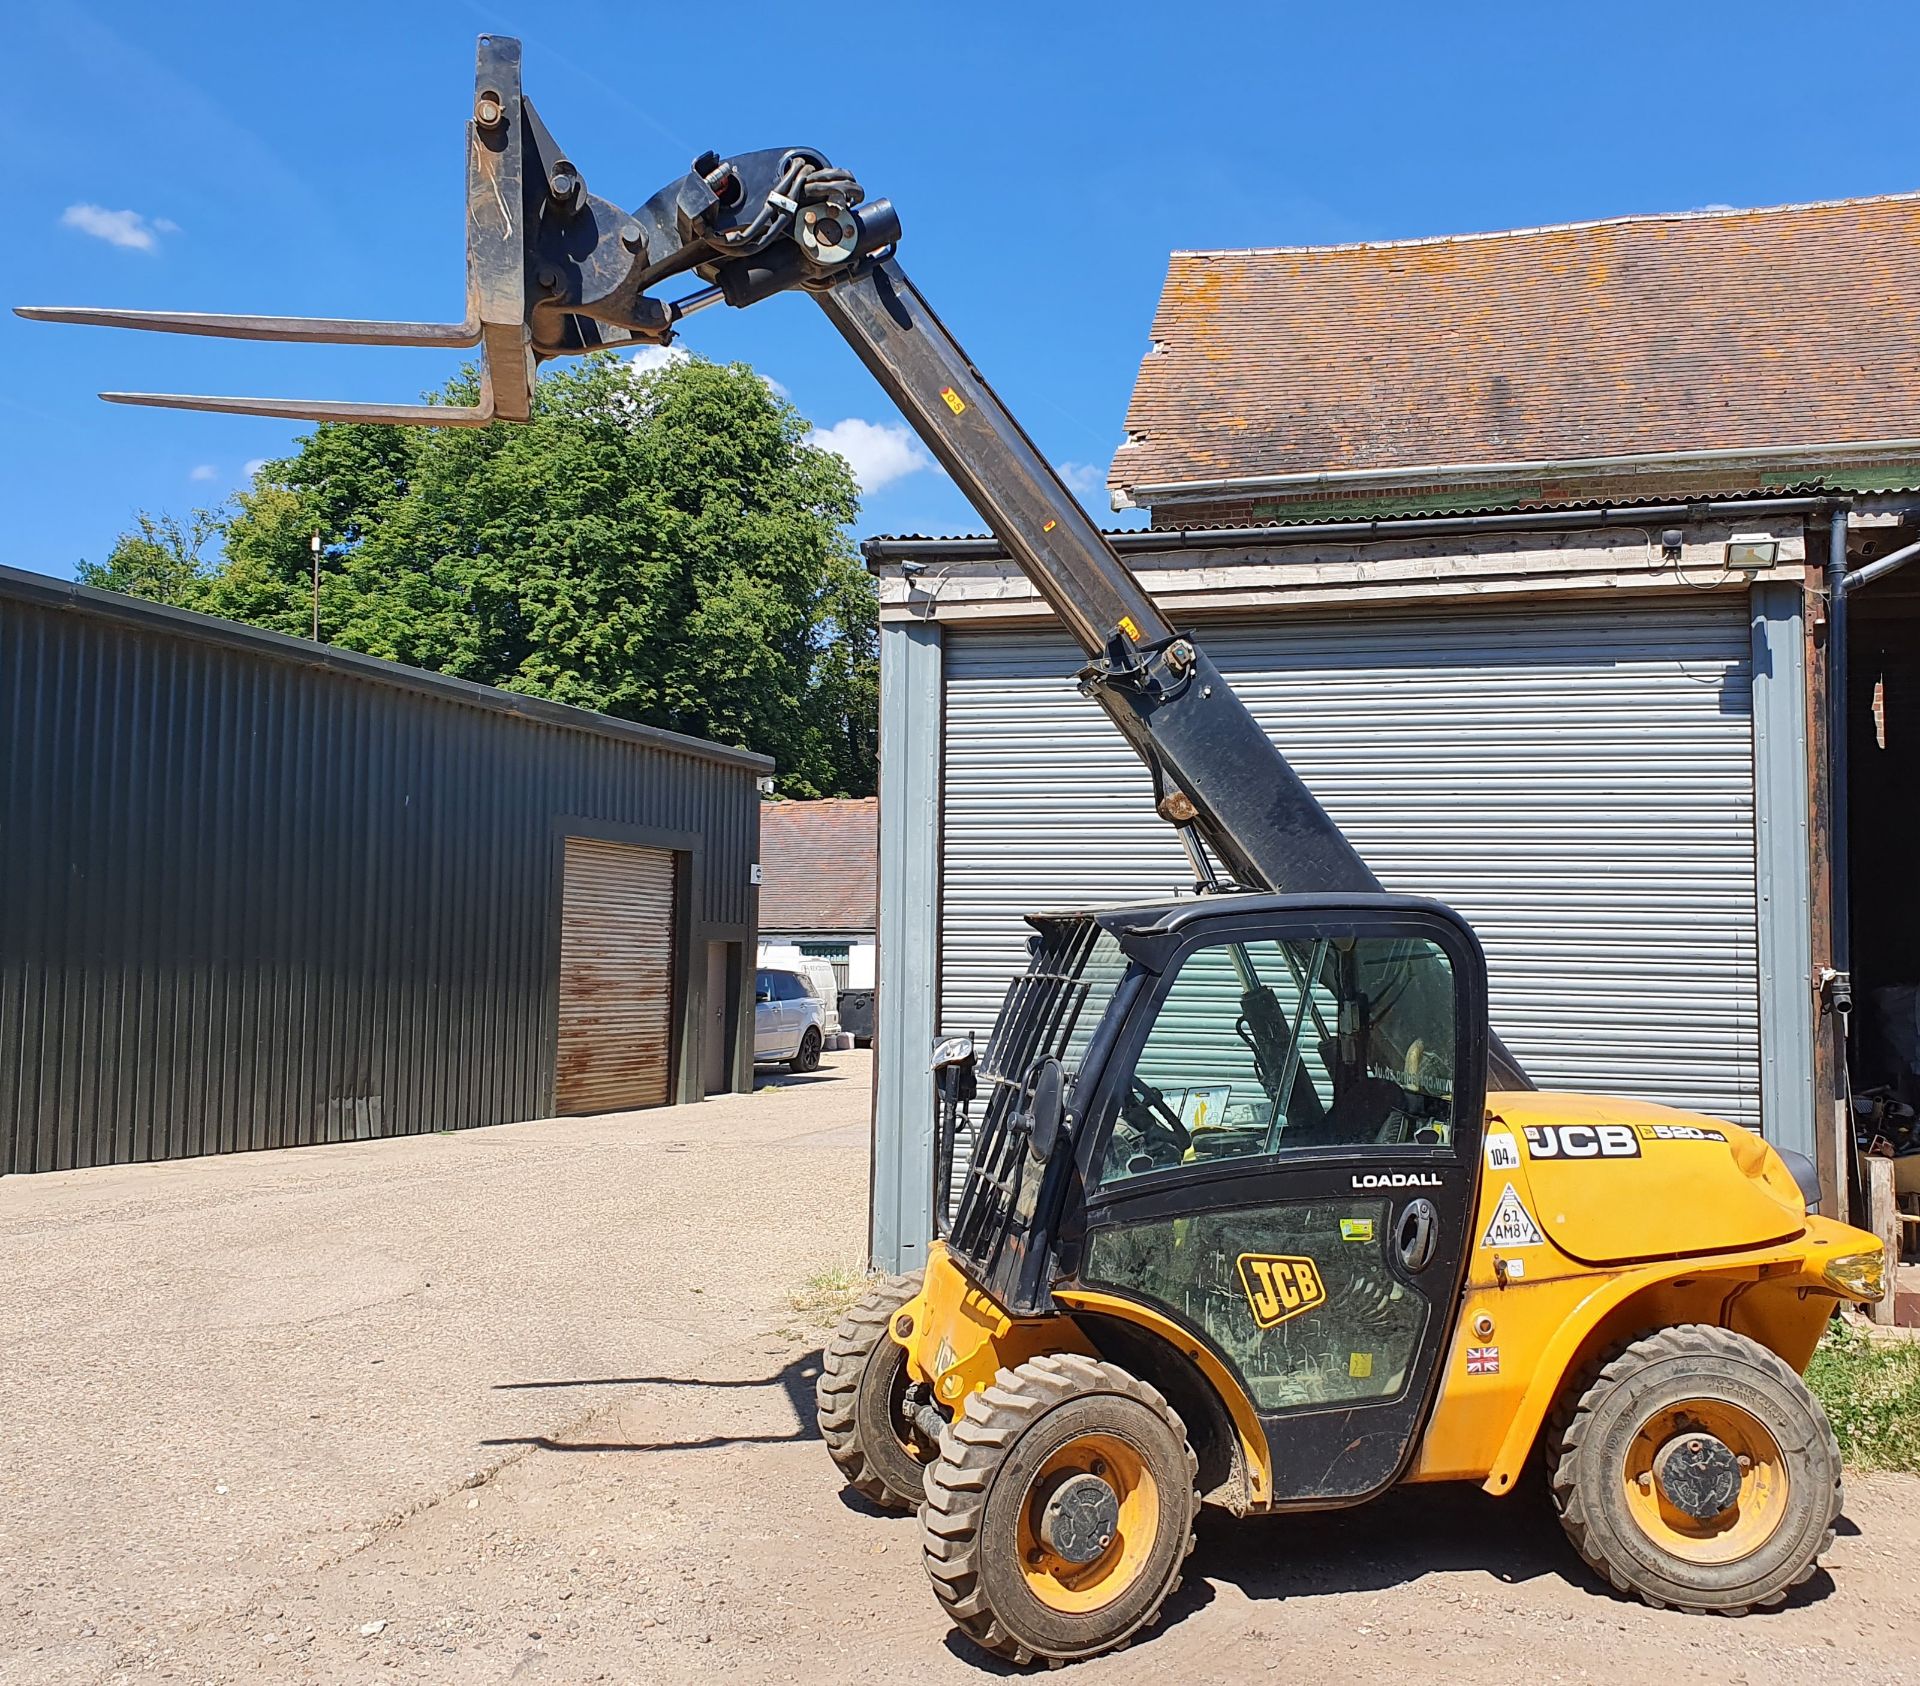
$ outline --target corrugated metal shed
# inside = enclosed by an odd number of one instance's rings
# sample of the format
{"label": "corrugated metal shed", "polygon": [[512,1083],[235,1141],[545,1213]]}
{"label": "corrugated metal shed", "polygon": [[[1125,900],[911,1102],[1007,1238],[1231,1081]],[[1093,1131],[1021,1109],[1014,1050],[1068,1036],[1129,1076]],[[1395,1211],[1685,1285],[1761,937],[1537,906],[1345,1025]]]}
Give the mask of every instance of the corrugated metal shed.
{"label": "corrugated metal shed", "polygon": [[753,942],[760,756],[3,568],[0,575],[0,1129],[0,1171],[28,1171],[453,1128],[540,1116],[552,1111],[563,845],[570,834],[675,850],[685,863],[690,942],[682,953],[676,1092],[698,1095],[699,1061],[688,1044],[706,968],[685,963],[702,940]]}

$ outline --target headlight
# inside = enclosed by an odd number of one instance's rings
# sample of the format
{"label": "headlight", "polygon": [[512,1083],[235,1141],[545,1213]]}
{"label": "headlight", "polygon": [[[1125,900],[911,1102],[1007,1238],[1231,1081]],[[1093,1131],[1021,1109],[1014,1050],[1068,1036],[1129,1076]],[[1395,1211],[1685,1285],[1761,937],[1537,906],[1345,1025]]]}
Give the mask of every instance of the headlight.
{"label": "headlight", "polygon": [[1876,1248],[1870,1251],[1840,1256],[1829,1260],[1823,1269],[1825,1277],[1849,1295],[1867,1301],[1878,1301],[1885,1294],[1885,1257],[1883,1248]]}

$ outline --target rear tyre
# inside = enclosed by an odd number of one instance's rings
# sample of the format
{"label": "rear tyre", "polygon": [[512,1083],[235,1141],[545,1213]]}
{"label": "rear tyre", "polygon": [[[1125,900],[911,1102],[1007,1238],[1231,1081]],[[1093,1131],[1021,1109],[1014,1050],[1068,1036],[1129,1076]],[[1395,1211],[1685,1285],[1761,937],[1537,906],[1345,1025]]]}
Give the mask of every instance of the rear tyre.
{"label": "rear tyre", "polygon": [[787,1062],[791,1073],[802,1074],[813,1072],[819,1067],[822,1045],[822,1040],[818,1029],[809,1027],[804,1033],[795,1055]]}
{"label": "rear tyre", "polygon": [[1016,1662],[1076,1660],[1119,1648],[1157,1619],[1194,1544],[1197,1464],[1180,1419],[1157,1390],[1113,1365],[1060,1353],[1004,1370],[942,1432],[939,1457],[928,1467],[922,1512],[924,1561],[936,1594],[957,1626],[983,1649]]}
{"label": "rear tyre", "polygon": [[1653,1606],[1733,1615],[1780,1603],[1792,1588],[1809,1578],[1832,1539],[1842,1500],[1840,1452],[1824,1411],[1798,1375],[1776,1355],[1747,1338],[1717,1327],[1685,1324],[1643,1337],[1613,1355],[1580,1397],[1551,1449],[1551,1491],[1563,1525],[1579,1554],[1615,1587]]}
{"label": "rear tyre", "polygon": [[882,1508],[902,1512],[914,1510],[922,1501],[925,1453],[911,1432],[909,1413],[919,1402],[905,1367],[906,1352],[887,1333],[893,1315],[920,1291],[921,1277],[885,1276],[854,1304],[828,1343],[816,1389],[817,1422],[831,1457],[855,1491]]}

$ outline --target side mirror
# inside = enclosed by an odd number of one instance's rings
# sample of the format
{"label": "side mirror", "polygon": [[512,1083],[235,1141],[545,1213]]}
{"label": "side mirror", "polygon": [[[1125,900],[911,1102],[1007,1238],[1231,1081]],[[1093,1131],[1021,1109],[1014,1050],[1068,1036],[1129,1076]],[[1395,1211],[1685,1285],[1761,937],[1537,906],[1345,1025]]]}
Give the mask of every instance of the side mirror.
{"label": "side mirror", "polygon": [[1060,1137],[1064,1116],[1064,1073],[1058,1060],[1048,1057],[1038,1062],[1029,1075],[1030,1096],[1028,1149],[1035,1161],[1043,1165],[1050,1160]]}
{"label": "side mirror", "polygon": [[757,990],[755,998],[756,1004],[771,1003],[774,998],[770,989]]}

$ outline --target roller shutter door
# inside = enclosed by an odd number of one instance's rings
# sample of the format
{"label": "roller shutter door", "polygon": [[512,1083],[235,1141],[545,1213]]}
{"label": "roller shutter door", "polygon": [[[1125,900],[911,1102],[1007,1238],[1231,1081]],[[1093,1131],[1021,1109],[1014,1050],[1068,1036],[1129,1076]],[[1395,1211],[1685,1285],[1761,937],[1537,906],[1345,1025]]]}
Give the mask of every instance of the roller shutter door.
{"label": "roller shutter door", "polygon": [[597,1113],[663,1105],[668,1101],[671,1060],[675,885],[675,858],[672,852],[572,837],[565,840],[555,1108],[561,1114]]}
{"label": "roller shutter door", "polygon": [[[1389,889],[1439,896],[1472,920],[1489,955],[1493,1022],[1541,1086],[1623,1093],[1759,1124],[1759,1027],[1749,626],[1743,597],[1301,618],[1200,629],[1207,649]],[[1192,878],[1170,828],[1153,818],[1147,776],[1097,707],[1077,696],[1071,676],[1083,659],[1065,636],[1047,631],[952,628],[946,638],[940,1014],[942,1032],[985,1031],[1024,952],[1024,911],[1164,895]]]}

